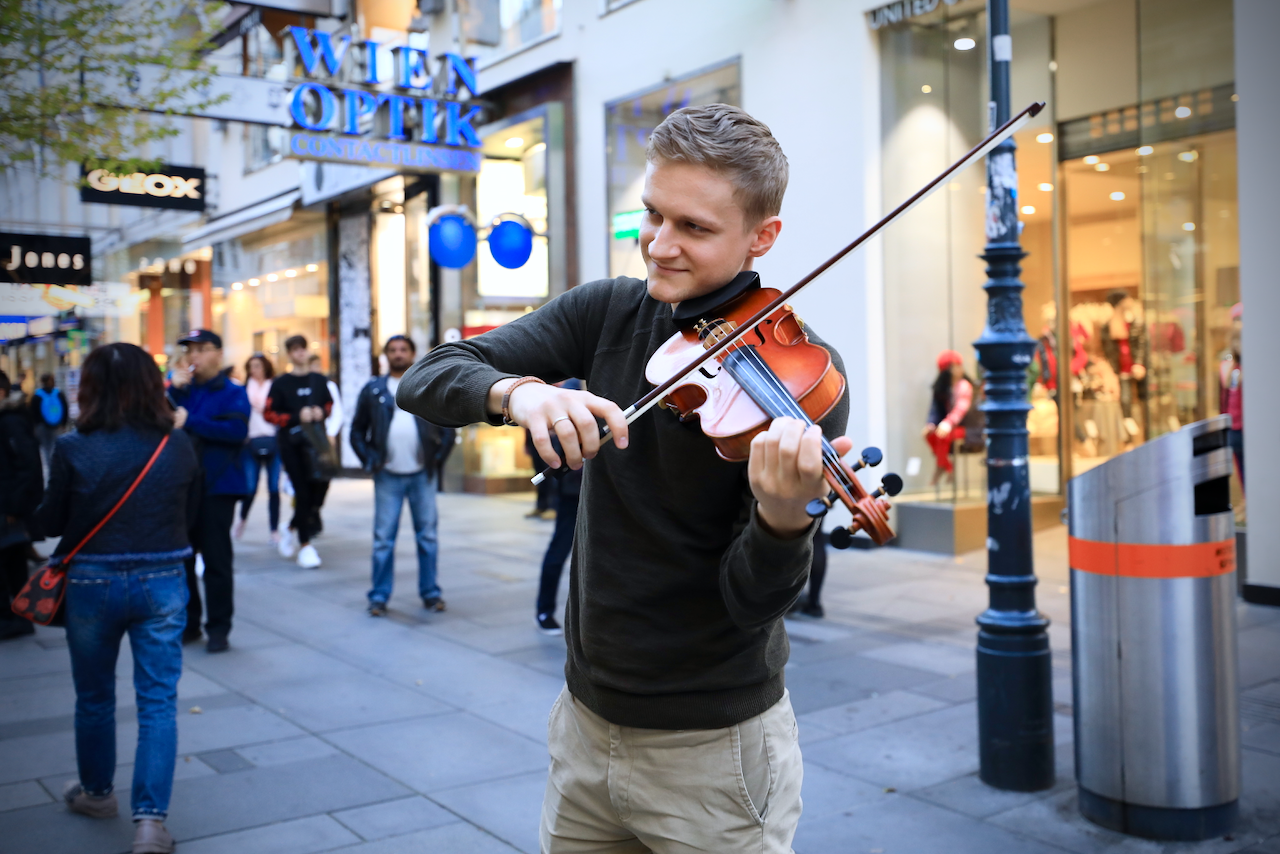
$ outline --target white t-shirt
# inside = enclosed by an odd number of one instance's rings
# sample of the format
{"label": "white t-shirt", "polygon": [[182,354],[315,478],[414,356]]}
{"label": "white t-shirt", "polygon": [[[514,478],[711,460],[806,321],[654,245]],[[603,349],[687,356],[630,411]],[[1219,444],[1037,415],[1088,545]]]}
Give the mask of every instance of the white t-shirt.
{"label": "white t-shirt", "polygon": [[[415,474],[423,470],[425,462],[423,458],[422,446],[415,417],[397,406],[394,410],[387,437],[387,454],[384,469],[393,473],[404,475]],[[394,396],[400,382],[398,378],[388,376],[387,382],[388,392]]]}

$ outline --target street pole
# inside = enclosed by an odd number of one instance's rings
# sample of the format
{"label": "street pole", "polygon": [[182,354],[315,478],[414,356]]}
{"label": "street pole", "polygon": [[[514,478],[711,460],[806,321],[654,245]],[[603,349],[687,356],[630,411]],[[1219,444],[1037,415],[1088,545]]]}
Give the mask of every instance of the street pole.
{"label": "street pole", "polygon": [[[988,317],[982,336],[974,343],[986,373],[985,400],[981,407],[986,416],[988,492],[988,569],[989,607],[978,617],[977,672],[981,780],[997,789],[1038,792],[1054,785],[1051,661],[1047,629],[1049,621],[1036,609],[1026,415],[1031,408],[1027,400],[1026,375],[1036,343],[1028,334],[1023,320],[1019,230],[1014,139],[1007,139],[987,157],[986,238]],[[1010,118],[1010,63],[1012,51],[1007,0],[987,0],[991,96],[990,125],[993,129]]]}

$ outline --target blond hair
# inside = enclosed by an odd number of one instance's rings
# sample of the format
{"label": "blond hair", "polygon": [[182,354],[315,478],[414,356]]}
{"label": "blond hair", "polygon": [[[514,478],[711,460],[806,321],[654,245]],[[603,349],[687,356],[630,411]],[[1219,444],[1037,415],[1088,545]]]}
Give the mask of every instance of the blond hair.
{"label": "blond hair", "polygon": [[779,214],[789,175],[787,158],[768,127],[739,108],[724,103],[681,108],[669,115],[649,136],[645,157],[649,162],[662,161],[702,164],[727,177],[734,186],[734,197],[742,209],[747,228],[766,218]]}

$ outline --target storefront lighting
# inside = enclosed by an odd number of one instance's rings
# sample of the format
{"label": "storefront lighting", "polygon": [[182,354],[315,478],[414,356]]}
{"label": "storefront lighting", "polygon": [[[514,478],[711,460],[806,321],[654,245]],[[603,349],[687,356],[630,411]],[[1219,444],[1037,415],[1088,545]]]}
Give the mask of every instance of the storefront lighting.
{"label": "storefront lighting", "polygon": [[232,284],[232,289],[238,291],[243,289],[243,283],[238,281]]}
{"label": "storefront lighting", "polygon": [[1052,183],[1041,183],[1037,186],[1039,190],[1045,192],[1051,192],[1054,188]]}
{"label": "storefront lighting", "polygon": [[1110,199],[1114,201],[1122,201],[1126,198],[1125,193],[1120,191],[1110,193]]}
{"label": "storefront lighting", "polygon": [[278,274],[272,273],[266,276],[268,282],[274,282],[278,280]]}
{"label": "storefront lighting", "polygon": [[318,269],[318,265],[314,263],[308,264],[305,268],[307,272],[316,272]]}
{"label": "storefront lighting", "polygon": [[1084,158],[1083,162],[1088,165],[1092,165],[1096,164],[1100,161],[1100,157],[1096,155],[1089,155]]}
{"label": "storefront lighting", "polygon": [[953,45],[957,50],[965,51],[970,50],[976,47],[976,42],[973,38],[963,37],[962,38],[956,39]]}
{"label": "storefront lighting", "polygon": [[1238,94],[1233,94],[1230,99],[1233,102],[1238,102],[1239,98]]}
{"label": "storefront lighting", "polygon": [[924,84],[921,88],[922,93],[927,94],[932,93],[932,87],[928,84]]}
{"label": "storefront lighting", "polygon": [[1180,119],[1184,119],[1190,117],[1191,113],[1191,108],[1184,106],[1182,106],[1175,109],[1175,116]]}
{"label": "storefront lighting", "polygon": [[1192,232],[1196,230],[1196,224],[1193,222],[1186,222],[1182,224],[1182,229],[1188,232]]}
{"label": "storefront lighting", "polygon": [[1154,147],[1149,145],[1145,145],[1138,148],[1135,152],[1140,156],[1146,156],[1151,155],[1154,151]]}
{"label": "storefront lighting", "polygon": [[250,278],[247,283],[252,287],[256,287],[260,285],[260,280],[257,278]]}
{"label": "storefront lighting", "polygon": [[521,148],[524,144],[524,139],[520,137],[510,137],[505,142],[505,146],[512,149]]}
{"label": "storefront lighting", "polygon": [[1198,152],[1194,151],[1185,151],[1178,154],[1178,159],[1184,162],[1194,162],[1198,157]]}
{"label": "storefront lighting", "polygon": [[1026,205],[1021,207],[1020,211],[1024,215],[1030,216],[1036,214],[1036,208],[1030,205]]}
{"label": "storefront lighting", "polygon": [[1105,172],[1111,169],[1110,165],[1106,163],[1099,163],[1094,166],[1096,171],[1101,172]]}
{"label": "storefront lighting", "polygon": [[285,276],[291,278],[297,276],[297,271],[293,269],[289,269],[285,271]]}
{"label": "storefront lighting", "polygon": [[1054,135],[1048,131],[1037,135],[1036,140],[1039,143],[1045,144],[1050,143],[1054,140]]}

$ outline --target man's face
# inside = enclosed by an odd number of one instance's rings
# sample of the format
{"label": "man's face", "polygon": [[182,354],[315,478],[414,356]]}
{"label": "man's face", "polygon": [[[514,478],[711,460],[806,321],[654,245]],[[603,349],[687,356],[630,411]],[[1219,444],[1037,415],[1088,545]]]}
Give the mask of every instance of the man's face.
{"label": "man's face", "polygon": [[298,346],[288,350],[288,356],[292,364],[299,367],[307,367],[309,362],[310,355],[306,347]]}
{"label": "man's face", "polygon": [[401,340],[391,341],[384,350],[388,363],[389,368],[394,372],[402,372],[406,370],[413,364],[415,353],[405,341]]}
{"label": "man's face", "polygon": [[222,359],[222,350],[207,342],[199,342],[184,345],[187,364],[191,366],[193,375],[199,380],[204,381],[210,379],[217,374],[221,367]]}
{"label": "man's face", "polygon": [[782,225],[779,217],[769,217],[759,223],[747,224],[730,179],[705,166],[688,163],[660,161],[648,163],[642,198],[646,210],[640,226],[640,248],[648,270],[648,292],[654,299],[673,304],[708,293],[728,283],[737,273],[750,268],[752,259],[763,255],[771,248]]}
{"label": "man's face", "polygon": [[55,386],[55,379],[51,376],[45,376],[42,380],[42,386],[47,391],[52,391]]}

